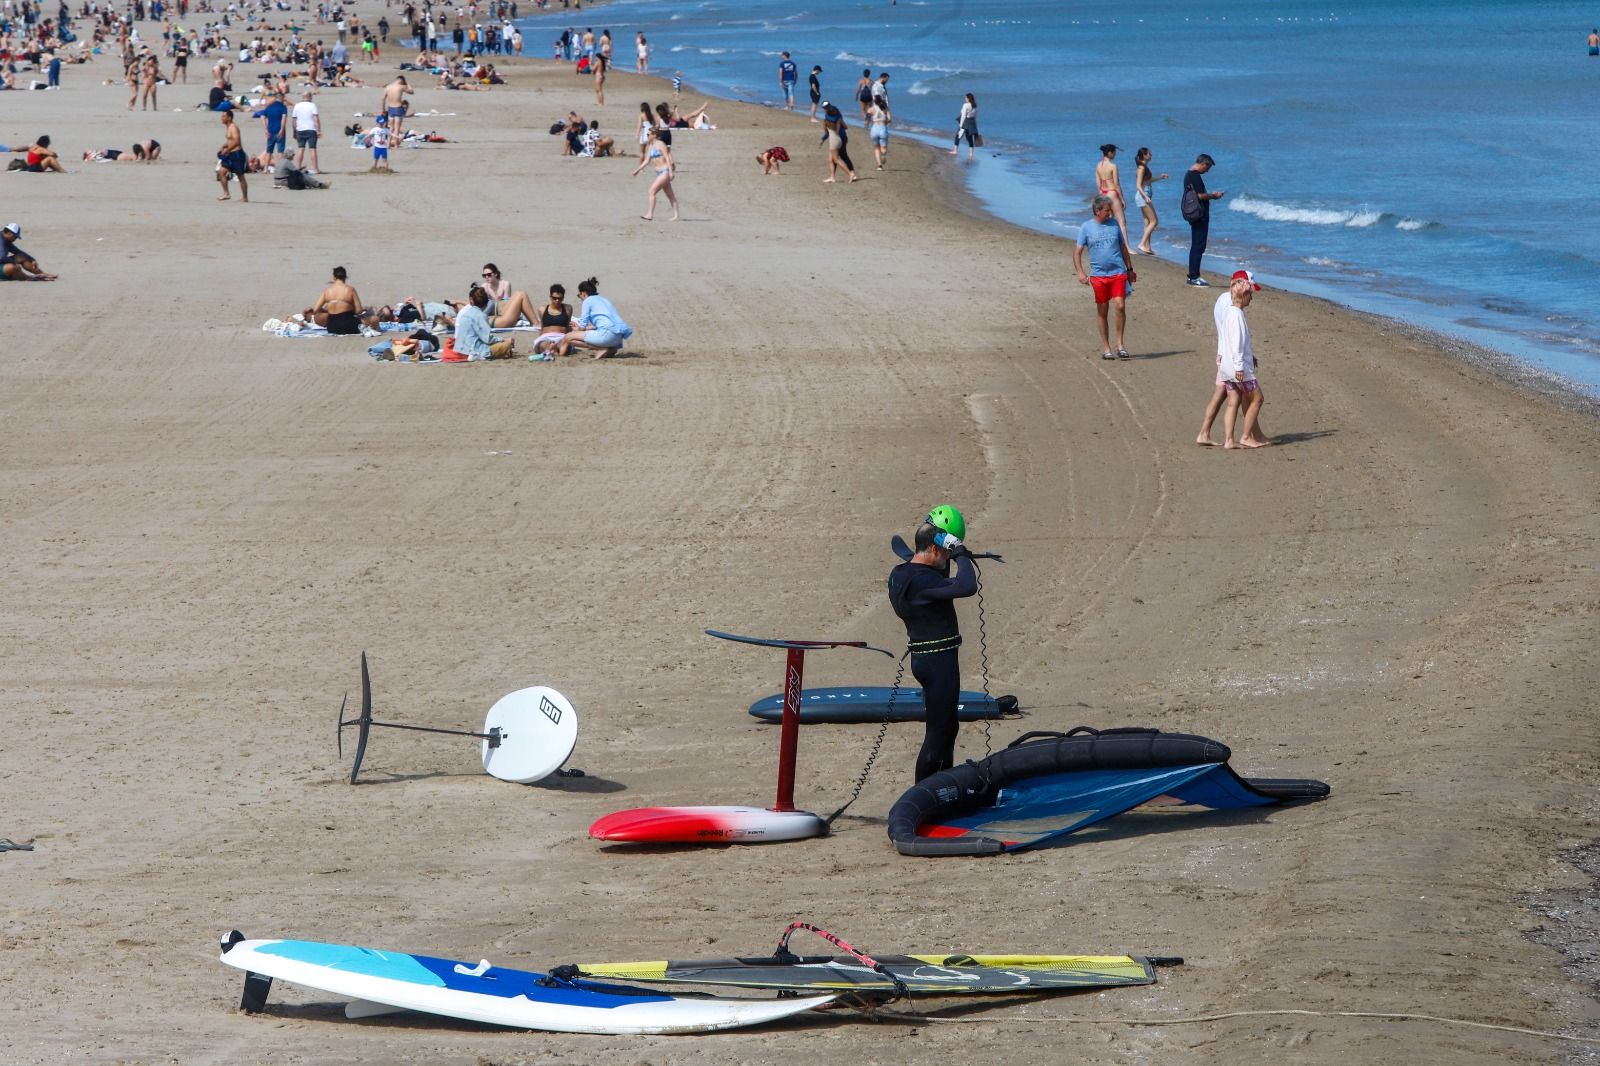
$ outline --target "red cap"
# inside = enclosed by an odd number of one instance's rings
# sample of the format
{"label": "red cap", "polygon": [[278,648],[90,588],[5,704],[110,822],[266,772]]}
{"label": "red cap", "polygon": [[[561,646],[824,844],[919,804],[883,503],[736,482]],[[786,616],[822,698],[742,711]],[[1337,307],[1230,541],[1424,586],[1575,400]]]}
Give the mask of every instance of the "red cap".
{"label": "red cap", "polygon": [[1231,281],[1238,281],[1243,280],[1250,283],[1253,291],[1261,291],[1262,287],[1255,279],[1252,272],[1245,270],[1238,270],[1231,275]]}

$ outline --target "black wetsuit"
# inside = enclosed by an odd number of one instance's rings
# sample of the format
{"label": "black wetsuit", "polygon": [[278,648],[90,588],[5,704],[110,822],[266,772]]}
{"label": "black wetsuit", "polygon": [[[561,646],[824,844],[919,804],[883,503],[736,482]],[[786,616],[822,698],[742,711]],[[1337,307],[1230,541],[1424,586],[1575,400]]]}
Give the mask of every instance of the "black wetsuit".
{"label": "black wetsuit", "polygon": [[887,586],[892,607],[906,626],[912,673],[922,687],[925,709],[925,739],[916,763],[916,781],[953,766],[954,748],[959,725],[958,712],[960,689],[959,647],[961,642],[954,600],[973,595],[977,590],[977,575],[971,559],[964,554],[955,558],[956,572],[953,578],[929,565],[907,562],[892,569]]}

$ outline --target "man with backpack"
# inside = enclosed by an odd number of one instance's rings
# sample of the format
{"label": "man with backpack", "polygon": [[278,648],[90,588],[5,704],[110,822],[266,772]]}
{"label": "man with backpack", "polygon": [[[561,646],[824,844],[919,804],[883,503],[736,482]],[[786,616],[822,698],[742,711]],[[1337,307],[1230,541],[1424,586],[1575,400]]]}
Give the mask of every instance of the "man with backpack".
{"label": "man with backpack", "polygon": [[1201,262],[1208,240],[1210,202],[1224,197],[1225,191],[1207,192],[1202,176],[1216,164],[1208,154],[1202,153],[1184,175],[1181,214],[1191,227],[1191,246],[1189,252],[1187,285],[1206,288],[1209,284],[1201,275]]}

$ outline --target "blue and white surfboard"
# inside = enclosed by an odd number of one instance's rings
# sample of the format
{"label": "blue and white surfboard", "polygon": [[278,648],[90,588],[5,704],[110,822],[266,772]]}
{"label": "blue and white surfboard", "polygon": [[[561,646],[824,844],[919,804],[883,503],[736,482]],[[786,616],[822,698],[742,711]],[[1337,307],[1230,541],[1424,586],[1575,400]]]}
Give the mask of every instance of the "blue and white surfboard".
{"label": "blue and white surfboard", "polygon": [[539,973],[361,947],[295,940],[243,939],[235,934],[223,942],[222,962],[259,976],[246,981],[246,1007],[259,1010],[267,992],[265,978],[275,978],[352,1000],[356,1017],[376,1013],[371,1004],[502,1026],[558,1032],[605,1034],[664,1034],[701,1032],[764,1024],[830,1003],[832,996],[772,1000],[673,997],[649,990],[582,980],[563,980]]}

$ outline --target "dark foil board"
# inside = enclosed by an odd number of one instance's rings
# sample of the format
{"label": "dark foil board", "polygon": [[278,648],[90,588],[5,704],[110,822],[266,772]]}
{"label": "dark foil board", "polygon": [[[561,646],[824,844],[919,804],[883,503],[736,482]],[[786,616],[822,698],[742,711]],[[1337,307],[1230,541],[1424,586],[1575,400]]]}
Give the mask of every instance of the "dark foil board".
{"label": "dark foil board", "polygon": [[[889,704],[892,689],[883,685],[806,689],[801,692],[800,722],[810,724],[878,723],[884,721],[887,712],[889,722],[923,721],[924,713],[921,688],[911,687],[899,688],[891,711]],[[962,691],[958,714],[960,721],[1001,718],[1002,712],[995,700],[980,692]],[[757,701],[750,706],[749,714],[767,722],[780,722],[784,697],[780,693]]]}

